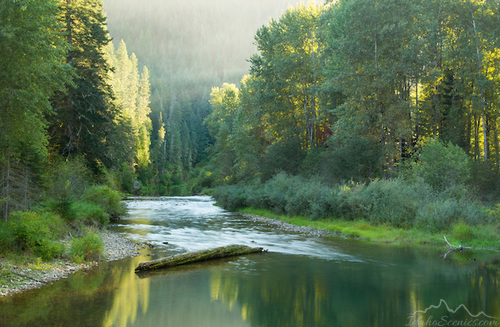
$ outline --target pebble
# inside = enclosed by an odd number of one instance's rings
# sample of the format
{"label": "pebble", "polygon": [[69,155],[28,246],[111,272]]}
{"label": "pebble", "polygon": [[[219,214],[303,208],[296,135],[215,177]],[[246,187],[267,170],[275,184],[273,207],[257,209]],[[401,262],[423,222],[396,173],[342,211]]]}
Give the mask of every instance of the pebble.
{"label": "pebble", "polygon": [[303,236],[315,236],[319,237],[324,236],[338,236],[338,234],[333,232],[301,226],[294,225],[277,219],[268,218],[251,214],[244,213],[243,216],[248,218],[255,222],[261,222],[278,229],[289,232],[297,233]]}

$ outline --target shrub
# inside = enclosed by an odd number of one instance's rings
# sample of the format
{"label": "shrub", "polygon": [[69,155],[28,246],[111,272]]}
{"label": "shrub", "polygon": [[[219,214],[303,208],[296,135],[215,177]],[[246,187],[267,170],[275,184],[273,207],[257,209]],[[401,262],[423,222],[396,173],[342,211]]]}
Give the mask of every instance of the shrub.
{"label": "shrub", "polygon": [[275,143],[267,147],[265,154],[261,162],[260,172],[263,179],[266,180],[272,178],[276,173],[282,171],[294,175],[298,173],[302,162],[306,155],[306,151],[302,148],[300,138],[291,138],[289,139],[285,139]]}
{"label": "shrub", "polygon": [[225,208],[229,210],[235,210],[240,208],[245,207],[246,203],[245,199],[244,190],[242,187],[234,185],[230,185],[217,188],[214,194],[214,198]]}
{"label": "shrub", "polygon": [[362,195],[367,185],[361,184],[353,184],[351,185],[345,185],[339,186],[338,191],[338,203],[337,212],[338,216],[343,218],[346,220],[352,220],[360,218],[364,218],[369,210],[368,204],[362,200]]}
{"label": "shrub", "polygon": [[495,210],[489,210],[489,216],[479,203],[475,202],[466,188],[462,185],[455,184],[440,192],[436,191],[419,176],[410,181],[400,178],[389,180],[375,180],[368,184],[352,182],[335,188],[327,186],[319,179],[305,179],[299,176],[291,176],[285,173],[280,173],[264,183],[256,180],[245,185],[231,185],[217,188],[214,194],[215,199],[226,208],[232,210],[247,206],[271,210],[278,214],[308,216],[312,219],[325,218],[342,218],[346,220],[364,219],[376,224],[388,224],[392,226],[403,228],[420,227],[434,232],[447,229],[453,223],[460,221],[472,226],[486,222],[497,214]]}
{"label": "shrub", "polygon": [[491,208],[486,210],[486,212],[488,216],[488,221],[492,223],[496,223],[500,222],[500,203],[497,203],[496,205]]}
{"label": "shrub", "polygon": [[446,145],[437,139],[433,139],[422,147],[422,152],[419,157],[420,162],[415,168],[415,173],[419,176],[423,178],[425,182],[432,186],[436,190],[441,191],[449,187],[456,185],[462,185],[470,179],[470,164],[468,155],[461,148],[450,143]]}
{"label": "shrub", "polygon": [[482,199],[489,202],[493,202],[497,201],[500,197],[500,175],[497,169],[496,164],[492,161],[474,160],[471,164],[471,173],[472,177],[470,180],[471,187],[475,190]]}
{"label": "shrub", "polygon": [[65,228],[61,217],[50,212],[37,212],[30,211],[26,212],[16,212],[10,215],[9,228],[12,232],[12,236],[13,244],[21,250],[27,251],[31,251],[37,256],[44,260],[48,260],[60,256],[64,251],[64,247],[56,241],[61,238]]}
{"label": "shrub", "polygon": [[462,221],[472,226],[486,222],[487,215],[481,206],[473,202],[459,202],[453,199],[446,199],[438,198],[433,201],[425,204],[417,211],[417,226],[430,231],[434,232],[447,229],[451,223]]}
{"label": "shrub", "polygon": [[458,214],[458,209],[457,202],[453,200],[449,200],[443,201],[436,200],[425,204],[417,211],[417,226],[423,229],[427,230],[431,232],[435,232],[446,229]]}
{"label": "shrub", "polygon": [[121,200],[121,195],[116,191],[107,186],[100,185],[91,187],[86,191],[82,200],[96,204],[102,207],[104,211],[110,215],[110,218],[116,218],[125,213],[125,207]]}
{"label": "shrub", "polygon": [[65,198],[61,200],[57,200],[51,199],[43,203],[44,206],[51,211],[57,214],[58,214],[68,222],[70,223],[72,222],[77,218],[75,213],[72,209],[72,202],[67,198]]}
{"label": "shrub", "polygon": [[103,253],[104,245],[102,238],[98,235],[92,232],[87,232],[83,237],[74,239],[71,245],[70,252],[73,261],[77,263],[84,261],[98,260]]}
{"label": "shrub", "polygon": [[378,180],[374,181],[367,186],[362,193],[362,200],[365,204],[365,207],[369,209],[364,216],[374,223],[388,223],[395,227],[409,228],[414,226],[417,211],[425,202],[429,201],[433,198],[434,193],[428,185],[422,182],[408,183],[401,179],[395,179],[391,180]]}
{"label": "shrub", "polygon": [[329,147],[323,152],[321,159],[321,170],[323,175],[330,185],[351,180],[360,181],[367,181],[375,176],[379,175],[380,146],[378,143],[363,137],[356,136],[346,137],[344,135],[341,137],[334,136],[328,140]]}
{"label": "shrub", "polygon": [[46,186],[48,190],[48,197],[58,200],[68,199],[73,200],[80,196],[88,186],[89,184],[91,174],[90,170],[85,166],[85,159],[75,158],[69,161],[61,161],[54,164],[48,173],[50,173],[47,179]]}
{"label": "shrub", "polygon": [[78,220],[85,224],[90,226],[94,225],[98,225],[100,227],[106,227],[109,223],[110,219],[110,215],[100,206],[96,204],[89,202],[79,202],[72,203],[71,209],[78,218]]}
{"label": "shrub", "polygon": [[298,177],[290,177],[287,173],[281,172],[268,181],[264,185],[264,190],[267,203],[267,208],[279,214],[286,213],[286,209],[287,203],[291,197],[293,192],[296,192],[301,185],[302,180]]}

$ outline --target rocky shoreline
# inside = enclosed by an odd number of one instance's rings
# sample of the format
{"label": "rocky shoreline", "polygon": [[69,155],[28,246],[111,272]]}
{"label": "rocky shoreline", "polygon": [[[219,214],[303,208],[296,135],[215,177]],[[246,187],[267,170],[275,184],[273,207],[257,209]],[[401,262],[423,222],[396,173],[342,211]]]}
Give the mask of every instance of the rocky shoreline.
{"label": "rocky shoreline", "polygon": [[[60,279],[65,278],[79,270],[85,270],[97,266],[99,262],[92,262],[80,264],[76,264],[67,259],[60,259],[48,263],[40,262],[22,266],[1,262],[0,265],[0,296],[6,296],[43,286]],[[142,245],[131,241],[120,234],[105,230],[98,232],[104,241],[104,254],[103,258],[100,262],[105,262],[112,261],[139,255],[138,251]]]}
{"label": "rocky shoreline", "polygon": [[315,236],[319,237],[324,236],[336,236],[347,237],[342,234],[324,230],[301,226],[295,225],[282,221],[278,219],[268,218],[252,214],[242,213],[243,216],[255,222],[259,222],[264,223],[280,230],[299,234],[305,236]]}

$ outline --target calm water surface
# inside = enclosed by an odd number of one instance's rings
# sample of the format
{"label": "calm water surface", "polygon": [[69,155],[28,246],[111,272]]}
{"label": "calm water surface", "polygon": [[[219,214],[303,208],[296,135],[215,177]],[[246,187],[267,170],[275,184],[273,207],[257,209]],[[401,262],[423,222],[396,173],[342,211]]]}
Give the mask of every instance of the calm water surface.
{"label": "calm water surface", "polygon": [[[151,242],[156,247],[142,257],[126,259],[102,265],[98,269],[80,273],[46,287],[10,297],[0,299],[0,325],[6,326],[232,326],[500,326],[500,256],[499,252],[455,254],[443,259],[444,250],[438,249],[398,247],[334,238],[306,237],[277,230],[262,223],[256,223],[215,206],[210,197],[169,197],[146,200],[128,200],[129,214],[112,228],[134,240]],[[139,262],[163,256],[236,243],[267,248],[269,252],[163,271],[150,274],[136,275],[133,270]]]}

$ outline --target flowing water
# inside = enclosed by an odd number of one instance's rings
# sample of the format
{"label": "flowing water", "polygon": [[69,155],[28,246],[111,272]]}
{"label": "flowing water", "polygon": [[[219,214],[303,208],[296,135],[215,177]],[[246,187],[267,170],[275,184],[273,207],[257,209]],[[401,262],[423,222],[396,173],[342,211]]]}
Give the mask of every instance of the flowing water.
{"label": "flowing water", "polygon": [[[145,200],[128,200],[129,214],[111,228],[134,240],[152,243],[155,247],[141,256],[104,264],[92,271],[82,272],[43,288],[0,299],[0,326],[200,326],[489,326],[500,326],[500,256],[499,252],[455,253],[443,259],[444,249],[401,247],[328,237],[307,237],[279,230],[217,207],[210,197],[169,197]],[[139,262],[169,255],[230,244],[241,244],[264,247],[268,252],[138,275],[133,272]]]}

